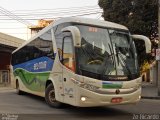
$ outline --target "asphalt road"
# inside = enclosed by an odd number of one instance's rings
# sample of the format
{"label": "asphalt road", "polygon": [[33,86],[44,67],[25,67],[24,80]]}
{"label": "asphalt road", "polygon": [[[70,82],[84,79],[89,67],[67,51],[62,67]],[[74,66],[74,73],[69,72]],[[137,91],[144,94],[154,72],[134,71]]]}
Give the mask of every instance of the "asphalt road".
{"label": "asphalt road", "polygon": [[13,89],[9,89],[4,90],[0,90],[0,120],[52,120],[136,120],[138,119],[143,120],[147,119],[151,120],[155,119],[156,120],[160,120],[160,100],[146,99],[142,99],[139,103],[130,105],[122,105],[114,106],[102,107],[86,108],[82,108],[70,106],[65,106],[64,108],[58,109],[49,107],[45,102],[44,98],[39,97],[28,94],[22,95],[17,95]]}

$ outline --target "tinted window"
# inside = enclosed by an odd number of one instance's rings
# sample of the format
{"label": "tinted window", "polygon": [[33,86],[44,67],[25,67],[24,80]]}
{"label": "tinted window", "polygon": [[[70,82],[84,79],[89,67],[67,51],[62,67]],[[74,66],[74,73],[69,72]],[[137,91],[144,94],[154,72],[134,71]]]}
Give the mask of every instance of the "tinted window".
{"label": "tinted window", "polygon": [[45,33],[34,40],[32,41],[28,44],[16,52],[12,55],[12,62],[13,66],[14,64],[18,64],[34,59],[44,56],[50,57],[50,58],[54,59],[54,55],[53,46],[52,42],[51,31],[49,31]]}
{"label": "tinted window", "polygon": [[73,44],[72,36],[64,36],[63,41],[63,45],[64,43],[63,48],[63,56],[62,54],[63,57],[62,62],[65,66],[73,71],[75,71],[75,61],[74,57]]}
{"label": "tinted window", "polygon": [[58,25],[54,28],[55,35],[61,34],[61,30],[66,27],[69,26],[73,25],[70,23],[63,23]]}
{"label": "tinted window", "polygon": [[62,60],[62,45],[63,39],[63,35],[61,31],[62,29],[66,27],[71,25],[71,23],[63,23],[59,25],[58,25],[53,28],[55,35],[56,43],[59,55],[60,61]]}

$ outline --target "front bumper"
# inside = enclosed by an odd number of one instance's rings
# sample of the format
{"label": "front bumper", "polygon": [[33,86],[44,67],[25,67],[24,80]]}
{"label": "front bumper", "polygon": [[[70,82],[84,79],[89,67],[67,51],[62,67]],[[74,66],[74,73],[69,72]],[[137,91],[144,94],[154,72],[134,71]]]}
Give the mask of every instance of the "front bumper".
{"label": "front bumper", "polygon": [[[141,96],[141,87],[139,88],[135,91],[131,93],[123,94],[101,94],[94,92],[81,88],[79,88],[78,93],[80,94],[77,94],[76,106],[83,107],[88,107],[103,106],[113,105],[122,104],[126,104],[135,103],[139,101]],[[113,103],[110,101],[114,98],[122,98],[122,101],[118,103]],[[80,100],[82,99],[80,98],[85,97],[85,101]]]}

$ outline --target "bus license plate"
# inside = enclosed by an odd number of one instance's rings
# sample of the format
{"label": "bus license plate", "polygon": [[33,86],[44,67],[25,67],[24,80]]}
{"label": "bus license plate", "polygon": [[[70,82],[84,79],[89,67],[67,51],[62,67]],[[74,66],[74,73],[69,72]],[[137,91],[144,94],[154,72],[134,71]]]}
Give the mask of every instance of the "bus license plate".
{"label": "bus license plate", "polygon": [[121,103],[122,101],[122,97],[116,97],[118,98],[113,98],[111,99],[111,103]]}

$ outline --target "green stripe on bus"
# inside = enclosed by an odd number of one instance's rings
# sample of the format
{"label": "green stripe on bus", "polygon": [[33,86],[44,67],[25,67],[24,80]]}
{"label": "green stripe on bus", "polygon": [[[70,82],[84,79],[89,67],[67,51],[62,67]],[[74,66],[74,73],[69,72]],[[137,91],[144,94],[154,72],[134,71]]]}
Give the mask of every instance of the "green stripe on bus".
{"label": "green stripe on bus", "polygon": [[43,92],[45,89],[45,84],[47,79],[49,78],[50,72],[44,72],[40,73],[32,72],[34,73],[30,72],[29,72],[23,69],[17,69],[14,71],[14,75],[19,77],[25,86],[30,90],[34,91]]}
{"label": "green stripe on bus", "polygon": [[102,88],[109,88],[107,89],[116,88],[122,88],[122,84],[104,84],[103,83]]}

